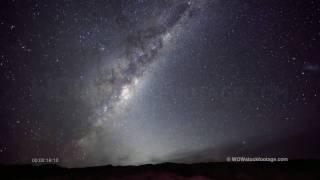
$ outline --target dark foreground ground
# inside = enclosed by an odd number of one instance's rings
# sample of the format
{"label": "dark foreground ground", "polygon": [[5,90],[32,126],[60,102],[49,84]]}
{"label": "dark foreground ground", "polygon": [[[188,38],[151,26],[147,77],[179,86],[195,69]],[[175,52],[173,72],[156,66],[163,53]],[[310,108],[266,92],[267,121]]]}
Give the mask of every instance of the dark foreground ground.
{"label": "dark foreground ground", "polygon": [[279,180],[286,179],[293,179],[310,180],[308,179],[320,180],[320,161],[291,161],[279,163],[277,162],[241,163],[211,163],[189,164],[191,165],[181,164],[167,163],[155,165],[129,166],[116,167],[114,166],[107,166],[84,168],[69,169],[53,165],[33,166],[29,165],[9,166],[0,166],[0,179],[133,179],[137,179],[142,180],[147,179],[172,180],[170,179],[181,180],[186,179],[201,180],[212,179],[216,180],[223,179],[241,179],[245,180],[256,179],[275,179]]}

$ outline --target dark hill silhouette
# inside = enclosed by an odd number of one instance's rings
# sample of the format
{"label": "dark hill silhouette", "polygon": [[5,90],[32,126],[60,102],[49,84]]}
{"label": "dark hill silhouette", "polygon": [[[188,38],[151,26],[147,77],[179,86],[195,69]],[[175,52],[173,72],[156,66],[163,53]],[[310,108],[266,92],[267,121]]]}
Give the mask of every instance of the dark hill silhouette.
{"label": "dark hill silhouette", "polygon": [[166,180],[173,179],[179,180],[188,179],[200,180],[215,179],[242,179],[246,180],[253,179],[301,179],[308,180],[315,179],[320,179],[320,172],[318,171],[320,166],[320,161],[304,160],[306,161],[293,161],[277,163],[264,162],[238,163],[225,162],[190,164],[184,164],[166,163],[155,165],[129,166],[106,166],[83,168],[64,168],[54,165],[33,166],[31,165],[4,166],[0,167],[1,175],[0,179],[133,179],[143,179],[147,180],[152,179]]}

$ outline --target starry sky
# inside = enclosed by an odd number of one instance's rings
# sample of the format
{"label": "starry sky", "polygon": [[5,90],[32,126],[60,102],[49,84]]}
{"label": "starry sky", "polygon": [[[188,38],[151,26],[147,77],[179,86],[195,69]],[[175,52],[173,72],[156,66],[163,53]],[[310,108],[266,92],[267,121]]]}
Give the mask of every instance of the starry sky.
{"label": "starry sky", "polygon": [[59,158],[59,165],[71,167],[106,165],[136,165],[149,163],[176,162],[190,163],[214,161],[223,161],[229,156],[255,156],[286,157],[290,159],[320,158],[320,143],[317,139],[320,135],[320,4],[315,0],[257,0],[89,0],[24,0],[3,0],[0,6],[0,164],[22,164],[31,163],[32,158]]}

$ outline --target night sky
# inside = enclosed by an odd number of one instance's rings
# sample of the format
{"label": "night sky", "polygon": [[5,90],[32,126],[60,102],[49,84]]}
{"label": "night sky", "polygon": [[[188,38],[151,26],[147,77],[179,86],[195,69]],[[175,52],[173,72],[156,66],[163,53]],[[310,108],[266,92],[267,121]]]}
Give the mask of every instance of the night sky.
{"label": "night sky", "polygon": [[71,167],[105,165],[133,165],[150,163],[173,162],[191,163],[213,161],[224,161],[227,156],[255,156],[286,157],[290,159],[320,158],[320,58],[320,3],[315,0],[155,0],[12,0],[2,0],[0,4],[0,164],[23,164],[32,163],[32,158],[59,158],[59,165]]}

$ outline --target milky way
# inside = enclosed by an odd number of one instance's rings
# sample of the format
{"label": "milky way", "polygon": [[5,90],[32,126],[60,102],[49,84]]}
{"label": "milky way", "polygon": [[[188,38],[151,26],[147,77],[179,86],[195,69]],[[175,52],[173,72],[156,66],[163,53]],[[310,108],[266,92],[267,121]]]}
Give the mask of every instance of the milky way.
{"label": "milky way", "polygon": [[320,98],[319,28],[319,6],[315,1],[291,0],[285,1],[223,0],[118,0],[12,1],[1,1],[0,20],[0,164],[29,164],[36,158],[55,158],[59,165],[71,167],[106,165],[134,165],[151,163],[174,162],[191,163],[213,161],[225,161],[227,157],[236,156],[283,157],[291,159],[319,158]]}
{"label": "milky way", "polygon": [[[148,162],[149,157],[145,156],[143,159],[139,159],[142,152],[137,155],[131,150],[126,149],[131,148],[123,144],[123,140],[116,137],[122,134],[117,131],[124,131],[127,125],[118,115],[123,112],[123,108],[125,108],[126,104],[134,94],[135,89],[140,85],[144,75],[148,69],[157,59],[158,52],[162,50],[163,46],[167,46],[174,33],[176,26],[182,26],[186,18],[192,9],[199,8],[199,4],[203,5],[204,0],[202,3],[194,1],[185,2],[181,1],[177,1],[172,3],[169,8],[162,9],[158,17],[152,19],[152,23],[141,29],[134,29],[126,36],[124,44],[124,49],[116,59],[113,64],[106,66],[97,76],[87,96],[93,97],[97,107],[95,107],[97,110],[93,117],[93,126],[89,133],[79,141],[79,146],[84,152],[83,158],[89,158],[89,161],[99,162],[99,158],[102,164],[110,163],[115,164],[124,164]],[[135,139],[129,139],[129,141],[135,141]],[[134,118],[129,121],[135,121]]]}

